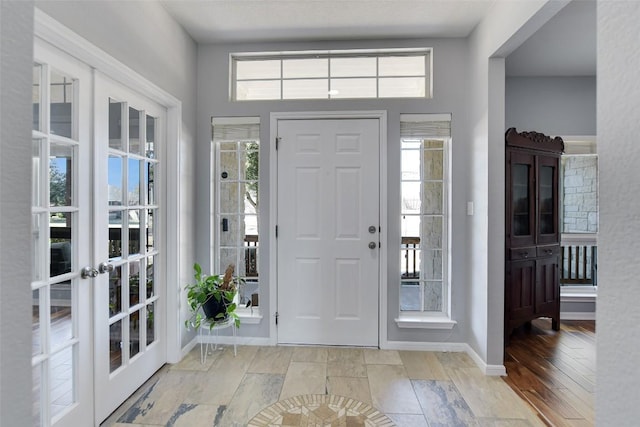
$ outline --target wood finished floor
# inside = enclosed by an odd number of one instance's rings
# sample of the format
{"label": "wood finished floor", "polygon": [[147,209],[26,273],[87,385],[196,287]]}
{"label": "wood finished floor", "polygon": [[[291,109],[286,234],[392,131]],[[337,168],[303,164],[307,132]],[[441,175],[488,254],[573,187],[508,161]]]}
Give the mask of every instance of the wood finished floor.
{"label": "wood finished floor", "polygon": [[561,321],[561,331],[557,332],[551,329],[551,321],[547,319],[538,319],[533,321],[530,331],[522,328],[514,332],[506,349],[505,364],[508,376],[504,379],[520,397],[530,404],[546,424],[552,426],[591,426],[595,425],[594,402],[596,364],[596,348],[595,321]]}

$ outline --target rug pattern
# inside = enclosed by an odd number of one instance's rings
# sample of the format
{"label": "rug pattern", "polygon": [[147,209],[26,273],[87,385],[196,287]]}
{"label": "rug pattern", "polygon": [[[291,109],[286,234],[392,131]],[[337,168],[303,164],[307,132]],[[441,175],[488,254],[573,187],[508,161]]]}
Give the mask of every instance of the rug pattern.
{"label": "rug pattern", "polygon": [[332,395],[301,395],[280,401],[264,409],[249,421],[248,427],[270,427],[274,426],[291,427],[395,427],[394,423],[385,415],[370,405],[347,397]]}

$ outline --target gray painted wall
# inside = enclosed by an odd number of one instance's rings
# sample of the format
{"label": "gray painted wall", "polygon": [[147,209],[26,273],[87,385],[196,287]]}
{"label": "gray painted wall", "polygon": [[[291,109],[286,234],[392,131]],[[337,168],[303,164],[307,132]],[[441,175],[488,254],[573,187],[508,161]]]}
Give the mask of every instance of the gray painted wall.
{"label": "gray painted wall", "polygon": [[32,110],[30,94],[33,57],[33,5],[31,1],[12,2],[0,1],[0,243],[0,335],[0,426],[6,427],[31,425],[32,389],[31,380],[31,313],[30,268],[31,190],[31,124]]}
{"label": "gray painted wall", "polygon": [[[388,164],[388,208],[389,223],[381,225],[387,228],[390,248],[399,248],[400,242],[399,119],[400,113],[452,113],[452,155],[453,161],[451,246],[452,254],[451,278],[453,309],[452,317],[459,322],[453,331],[414,330],[398,329],[393,319],[398,316],[399,298],[398,284],[400,275],[397,253],[390,249],[388,271],[388,339],[397,341],[452,342],[465,342],[468,304],[466,268],[467,264],[466,253],[467,238],[465,214],[467,193],[467,174],[469,159],[467,116],[467,44],[465,39],[382,41],[214,45],[199,46],[198,69],[198,102],[197,187],[198,199],[196,225],[198,231],[197,260],[207,266],[210,262],[210,189],[209,185],[210,164],[211,118],[229,116],[259,116],[261,120],[261,181],[267,184],[269,173],[269,121],[271,112],[312,111],[384,110],[388,112],[387,158]],[[330,49],[378,48],[433,47],[434,69],[433,78],[434,98],[426,100],[337,100],[230,102],[228,92],[229,52]],[[269,313],[269,272],[270,254],[263,251],[260,261],[261,289],[260,302],[264,313]],[[274,225],[274,218],[269,218],[269,197],[273,190],[262,184],[260,205],[263,213],[260,229],[265,230]],[[267,337],[272,319],[265,315],[261,325],[243,325],[239,331],[241,335]],[[261,246],[270,244],[265,232],[261,237]]]}
{"label": "gray painted wall", "polygon": [[599,1],[597,6],[598,26],[598,83],[597,96],[598,146],[600,179],[599,282],[605,284],[598,291],[597,338],[596,426],[632,426],[638,423],[640,412],[636,391],[640,383],[640,372],[638,368],[638,356],[640,352],[640,312],[638,305],[640,294],[637,253],[640,239],[640,166],[640,152],[638,145],[640,130],[638,115],[640,108],[640,85],[636,73],[640,66],[640,45],[638,41],[638,23],[640,19],[640,2],[611,2]]}
{"label": "gray painted wall", "polygon": [[515,127],[520,131],[536,131],[551,135],[596,135],[596,77],[507,77],[506,82],[506,128]]}
{"label": "gray painted wall", "polygon": [[[40,0],[35,3],[38,8],[158,86],[182,101],[182,111],[180,159],[180,243],[179,284],[172,284],[177,287],[192,281],[192,268],[195,250],[195,225],[193,219],[195,212],[195,182],[196,76],[197,52],[196,43],[159,3],[144,1],[96,1]],[[195,334],[181,328],[183,346],[191,341]],[[186,304],[181,304],[181,318],[187,318]]]}

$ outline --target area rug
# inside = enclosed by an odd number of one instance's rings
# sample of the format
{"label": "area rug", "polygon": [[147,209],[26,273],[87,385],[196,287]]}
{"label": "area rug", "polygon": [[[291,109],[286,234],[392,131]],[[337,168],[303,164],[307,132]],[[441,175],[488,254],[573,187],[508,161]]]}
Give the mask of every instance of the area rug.
{"label": "area rug", "polygon": [[299,395],[276,403],[264,409],[248,422],[248,427],[269,427],[274,426],[291,427],[395,427],[394,423],[385,415],[370,405],[347,397],[332,395]]}

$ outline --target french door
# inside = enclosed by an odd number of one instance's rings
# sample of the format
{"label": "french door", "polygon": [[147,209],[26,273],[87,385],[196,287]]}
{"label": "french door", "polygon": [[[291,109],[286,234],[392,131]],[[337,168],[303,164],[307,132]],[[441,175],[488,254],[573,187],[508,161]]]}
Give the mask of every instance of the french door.
{"label": "french door", "polygon": [[32,160],[32,306],[33,426],[83,426],[98,425],[160,367],[166,362],[165,277],[161,266],[166,264],[163,248],[164,207],[160,189],[164,187],[162,162],[165,150],[166,110],[129,88],[124,87],[39,39],[34,44]]}
{"label": "french door", "polygon": [[92,278],[83,272],[83,268],[92,264],[91,252],[92,238],[91,155],[92,151],[91,114],[92,78],[90,68],[37,39],[34,48],[33,88],[32,175],[32,312],[33,426],[87,426],[93,424],[93,384],[92,329]]}
{"label": "french door", "polygon": [[161,162],[164,150],[166,110],[152,101],[96,72],[95,79],[95,123],[94,242],[94,266],[108,274],[96,276],[94,306],[96,422],[102,421],[166,362],[165,304],[165,279],[159,266],[166,265],[161,247],[163,235],[158,231],[164,227],[159,190],[163,184]]}
{"label": "french door", "polygon": [[316,119],[312,120],[277,120],[278,138],[277,207],[278,343],[378,346],[380,206],[379,174],[380,126],[378,119]]}

